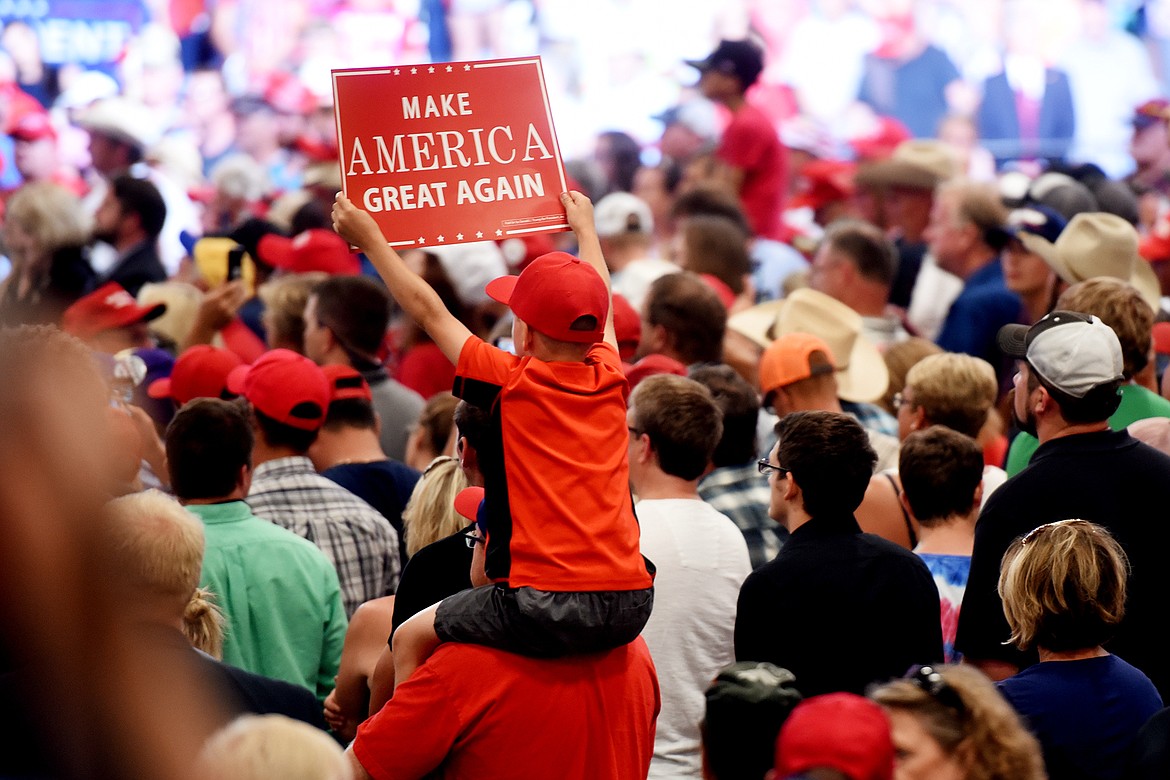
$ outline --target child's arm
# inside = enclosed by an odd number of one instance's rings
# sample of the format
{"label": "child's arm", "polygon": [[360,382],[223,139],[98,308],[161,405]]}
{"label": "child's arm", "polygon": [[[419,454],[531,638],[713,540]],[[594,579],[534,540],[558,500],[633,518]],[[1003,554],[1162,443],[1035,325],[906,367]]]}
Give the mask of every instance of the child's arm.
{"label": "child's arm", "polygon": [[333,225],[339,235],[364,252],[378,271],[390,293],[412,319],[422,327],[452,364],[457,364],[462,347],[472,334],[468,328],[446,309],[437,293],[424,281],[407,267],[401,258],[387,243],[377,224],[369,214],[353,205],[349,199],[338,193],[333,210]]}
{"label": "child's arm", "polygon": [[603,256],[593,220],[593,208],[590,199],[578,191],[570,191],[561,194],[561,200],[566,209],[568,221],[577,238],[580,258],[595,268],[605,282],[609,296],[609,308],[604,331],[604,341],[617,351],[617,345],[613,322],[613,305],[609,271]]}

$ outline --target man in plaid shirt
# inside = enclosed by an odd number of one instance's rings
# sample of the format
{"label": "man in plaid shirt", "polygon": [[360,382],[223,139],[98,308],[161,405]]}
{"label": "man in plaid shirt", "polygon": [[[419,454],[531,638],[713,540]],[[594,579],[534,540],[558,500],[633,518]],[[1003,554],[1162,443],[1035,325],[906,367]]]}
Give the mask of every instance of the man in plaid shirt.
{"label": "man in plaid shirt", "polygon": [[236,369],[228,378],[228,388],[251,403],[256,434],[253,481],[247,499],[253,513],[314,542],[336,567],[347,617],[351,617],[359,605],[371,599],[395,593],[401,567],[397,535],[390,523],[372,506],[335,483],[317,474],[306,453],[323,423],[331,394],[324,373],[310,360],[289,350],[277,349],[264,354],[254,364]]}

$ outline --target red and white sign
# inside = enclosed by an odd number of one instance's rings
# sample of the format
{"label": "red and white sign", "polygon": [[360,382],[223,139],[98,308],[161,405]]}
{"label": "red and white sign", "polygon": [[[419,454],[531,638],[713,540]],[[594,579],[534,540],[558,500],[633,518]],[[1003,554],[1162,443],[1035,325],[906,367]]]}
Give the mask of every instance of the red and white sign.
{"label": "red and white sign", "polygon": [[505,238],[569,229],[559,195],[567,188],[539,57],[461,63],[441,63],[332,71],[344,195],[375,218],[392,247],[419,247]]}

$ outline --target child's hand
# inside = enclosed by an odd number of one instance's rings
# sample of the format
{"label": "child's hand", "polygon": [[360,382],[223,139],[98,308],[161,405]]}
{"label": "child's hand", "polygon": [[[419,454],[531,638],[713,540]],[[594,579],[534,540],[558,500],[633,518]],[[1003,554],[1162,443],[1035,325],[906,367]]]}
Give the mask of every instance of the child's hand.
{"label": "child's hand", "polygon": [[593,233],[595,229],[593,217],[593,207],[589,198],[579,191],[568,191],[561,194],[560,199],[565,208],[569,225],[575,234],[580,235]]}
{"label": "child's hand", "polygon": [[386,240],[374,219],[365,211],[354,206],[352,202],[339,192],[336,197],[332,213],[334,230],[352,245],[364,251]]}

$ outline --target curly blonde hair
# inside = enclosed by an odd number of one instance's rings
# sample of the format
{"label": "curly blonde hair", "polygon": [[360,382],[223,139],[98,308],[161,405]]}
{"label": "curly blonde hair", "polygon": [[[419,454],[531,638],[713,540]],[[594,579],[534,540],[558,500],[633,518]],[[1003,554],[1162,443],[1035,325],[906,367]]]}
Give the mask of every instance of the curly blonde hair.
{"label": "curly blonde hair", "polygon": [[1087,521],[1074,519],[1043,525],[1012,542],[1002,560],[998,589],[1012,634],[1009,640],[1022,650],[1037,647],[1057,651],[1084,650],[1102,645],[1112,637],[1124,615],[1129,562],[1121,546],[1105,528]]}
{"label": "curly blonde hair", "polygon": [[944,686],[954,693],[962,704],[962,709],[946,704],[945,699],[909,679],[894,680],[874,688],[868,696],[886,709],[906,712],[916,717],[925,730],[945,752],[956,757],[965,767],[967,780],[1045,780],[1046,776],[1040,745],[1023,724],[1019,716],[986,675],[972,666],[941,666],[934,669],[941,675]]}

